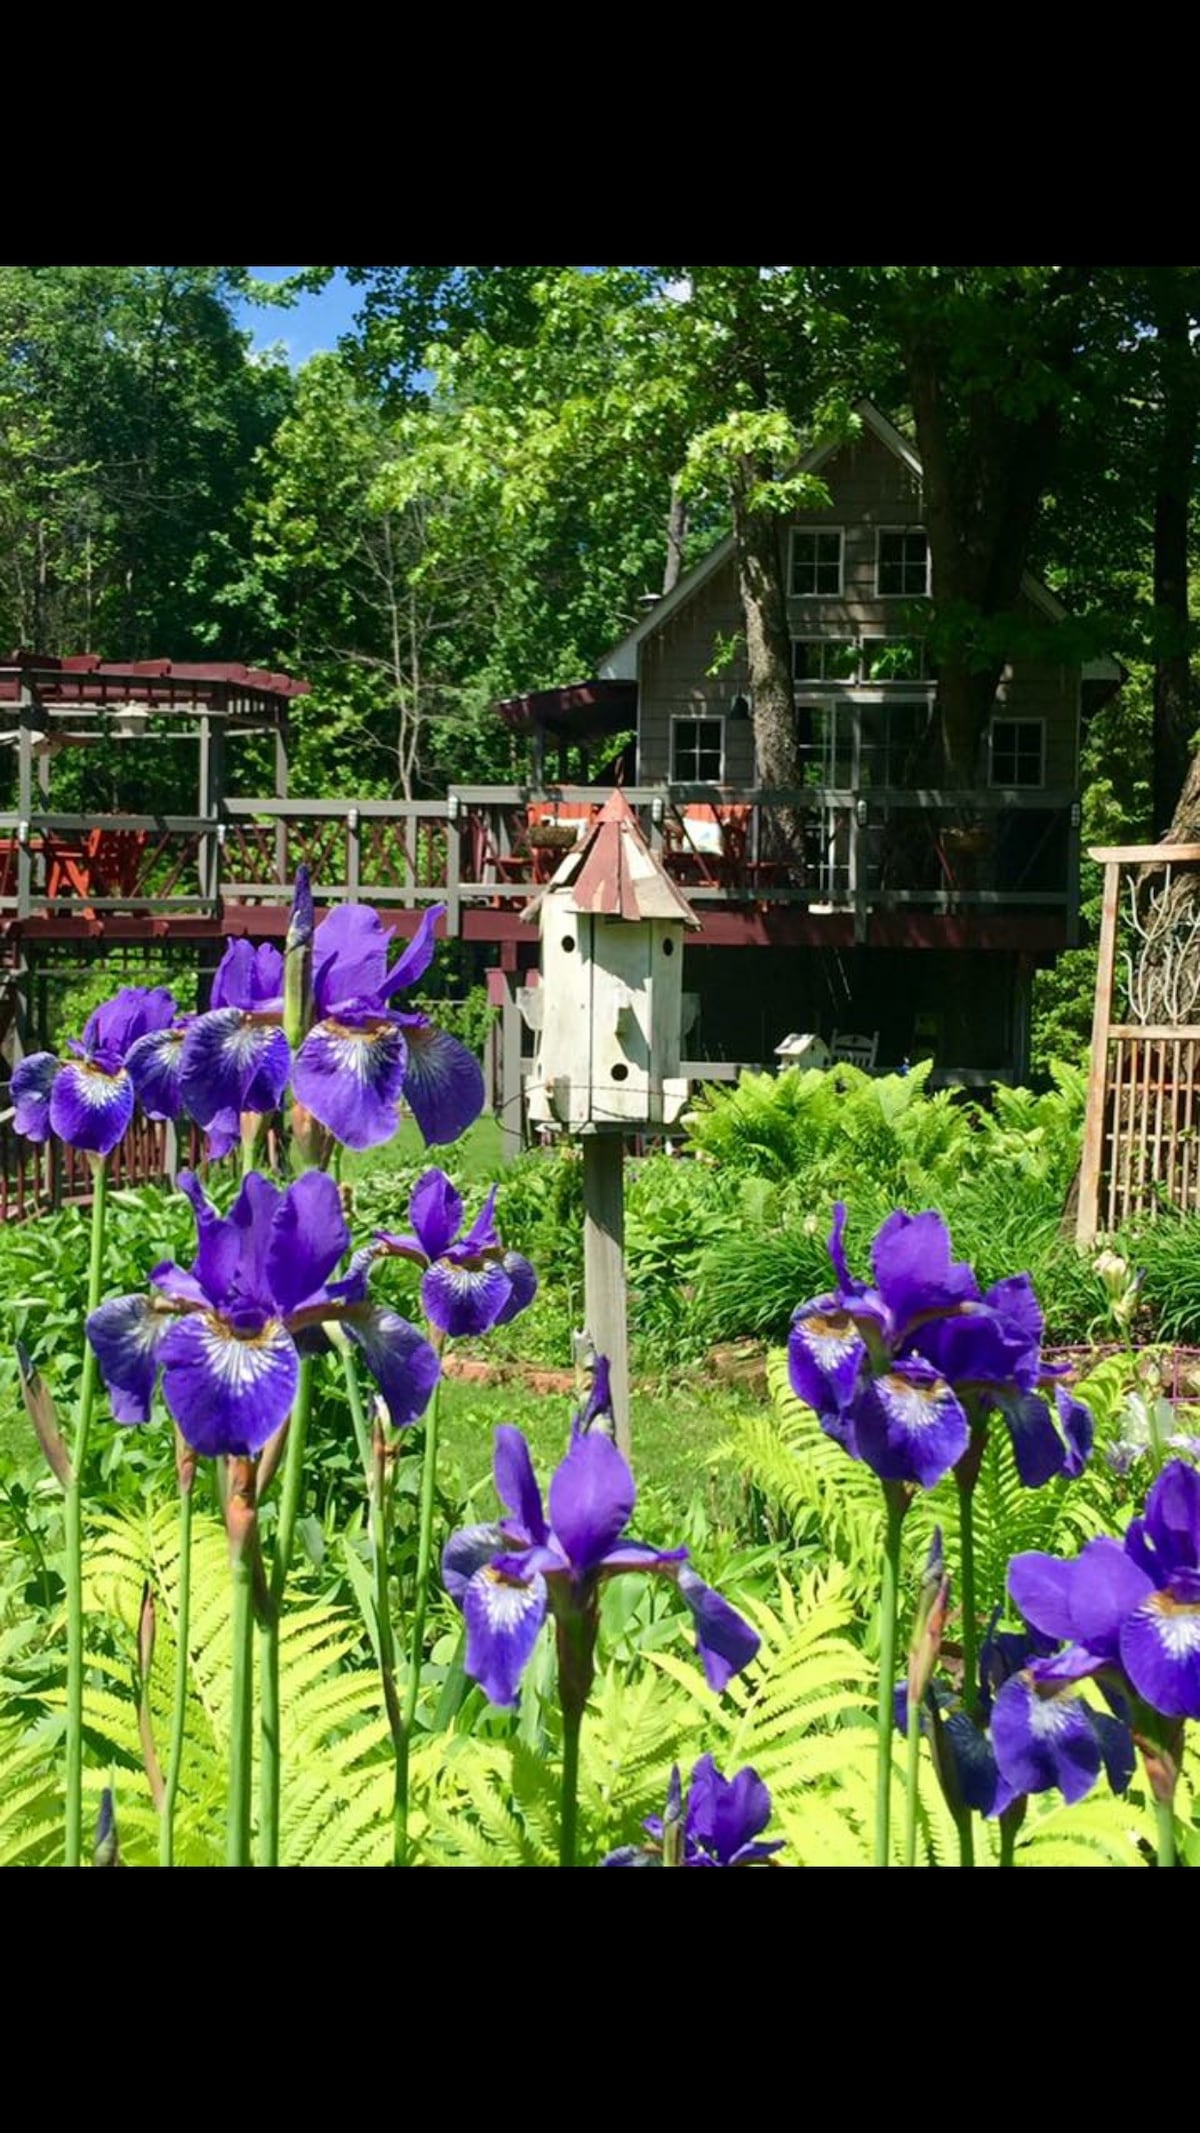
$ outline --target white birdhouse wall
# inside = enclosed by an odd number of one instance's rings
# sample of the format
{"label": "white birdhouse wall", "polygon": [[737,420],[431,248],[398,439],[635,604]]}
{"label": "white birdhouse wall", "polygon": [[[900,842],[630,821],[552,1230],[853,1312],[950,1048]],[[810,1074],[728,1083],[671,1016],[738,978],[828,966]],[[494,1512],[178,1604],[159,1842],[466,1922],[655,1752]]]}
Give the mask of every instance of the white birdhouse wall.
{"label": "white birdhouse wall", "polygon": [[663,920],[632,921],[577,912],[551,896],[543,907],[541,1011],[535,1070],[529,1084],[530,1116],[573,1127],[623,1124],[628,1129],[673,1124],[685,1107],[688,1085],[679,1077],[682,1005],[682,924]]}

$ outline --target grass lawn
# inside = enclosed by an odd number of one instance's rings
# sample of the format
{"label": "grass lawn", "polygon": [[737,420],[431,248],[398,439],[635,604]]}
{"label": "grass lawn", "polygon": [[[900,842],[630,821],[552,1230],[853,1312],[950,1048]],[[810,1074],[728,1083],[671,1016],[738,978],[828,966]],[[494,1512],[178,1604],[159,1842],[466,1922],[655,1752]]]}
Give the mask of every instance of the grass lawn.
{"label": "grass lawn", "polygon": [[[405,1118],[396,1135],[386,1144],[359,1152],[345,1150],[341,1174],[348,1181],[372,1179],[393,1171],[428,1167],[438,1162],[442,1152],[436,1148],[428,1149],[415,1123]],[[478,1119],[454,1148],[455,1173],[470,1182],[480,1181],[489,1184],[500,1174],[503,1166],[500,1125],[494,1117],[486,1114]]]}
{"label": "grass lawn", "polygon": [[[633,1399],[633,1468],[640,1483],[669,1499],[672,1509],[684,1512],[699,1491],[713,1512],[728,1516],[737,1486],[726,1472],[712,1473],[705,1464],[716,1445],[730,1433],[732,1413],[746,1404],[742,1395],[691,1380],[664,1391],[635,1391]],[[567,1448],[573,1397],[535,1394],[518,1382],[491,1386],[448,1378],[443,1386],[440,1435],[447,1454],[458,1470],[465,1490],[484,1482],[474,1514],[481,1518],[494,1516],[495,1502],[490,1482],[495,1426],[502,1423],[516,1424],[528,1438],[537,1475],[544,1488]]]}

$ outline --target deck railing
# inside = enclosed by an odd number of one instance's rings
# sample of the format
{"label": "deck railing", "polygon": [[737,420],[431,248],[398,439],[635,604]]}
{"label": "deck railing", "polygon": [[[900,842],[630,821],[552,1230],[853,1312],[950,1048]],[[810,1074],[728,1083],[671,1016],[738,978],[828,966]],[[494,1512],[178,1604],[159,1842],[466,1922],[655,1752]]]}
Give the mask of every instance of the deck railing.
{"label": "deck railing", "polygon": [[[276,905],[288,898],[298,864],[307,863],[319,901],[347,900],[411,909],[446,901],[450,931],[458,932],[464,905],[520,906],[545,881],[606,795],[593,787],[455,786],[445,799],[408,802],[256,798],[226,801],[212,816],[0,814],[0,914],[207,913],[227,902]],[[872,909],[915,905],[932,911],[1037,910],[1062,915],[1067,941],[1075,935],[1079,863],[1079,807],[1072,791],[981,790],[962,793],[889,788],[722,791],[701,785],[626,789],[663,864],[700,908],[709,903],[779,905],[851,911],[861,923]]]}

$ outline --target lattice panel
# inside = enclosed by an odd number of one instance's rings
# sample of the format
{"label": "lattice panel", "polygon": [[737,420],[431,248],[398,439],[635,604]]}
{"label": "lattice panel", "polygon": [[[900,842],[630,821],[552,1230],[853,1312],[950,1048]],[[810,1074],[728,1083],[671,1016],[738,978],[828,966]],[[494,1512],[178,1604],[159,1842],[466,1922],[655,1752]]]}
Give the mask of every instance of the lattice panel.
{"label": "lattice panel", "polygon": [[[1200,978],[1200,845],[1094,849],[1090,856],[1104,863],[1105,871],[1087,1107],[1076,1232],[1080,1244],[1169,1208],[1185,1213],[1200,1212],[1200,1021],[1195,1020]],[[1113,1018],[1119,969],[1125,1021]]]}
{"label": "lattice panel", "polygon": [[1185,1212],[1200,1212],[1200,1091],[1200,1027],[1170,1035],[1123,1035],[1110,1040],[1102,1153],[1100,1227],[1110,1231],[1148,1215],[1164,1204]]}

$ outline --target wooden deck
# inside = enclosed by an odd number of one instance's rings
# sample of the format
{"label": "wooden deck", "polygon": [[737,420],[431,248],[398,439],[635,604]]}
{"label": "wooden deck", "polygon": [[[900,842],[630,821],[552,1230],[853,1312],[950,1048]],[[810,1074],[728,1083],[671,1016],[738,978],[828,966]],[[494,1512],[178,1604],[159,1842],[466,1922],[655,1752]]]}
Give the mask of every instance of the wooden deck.
{"label": "wooden deck", "polygon": [[[453,787],[445,799],[420,802],[229,798],[207,816],[0,814],[0,934],[44,941],[96,937],[126,940],[280,930],[299,863],[308,865],[318,903],[364,902],[412,926],[429,903],[444,902],[449,936],[498,941],[534,938],[521,919],[524,907],[605,797],[596,788]],[[832,790],[724,793],[700,786],[627,790],[652,847],[695,906],[706,942],[821,941],[838,944],[1062,947],[1078,938],[1078,800],[1071,792]]]}

